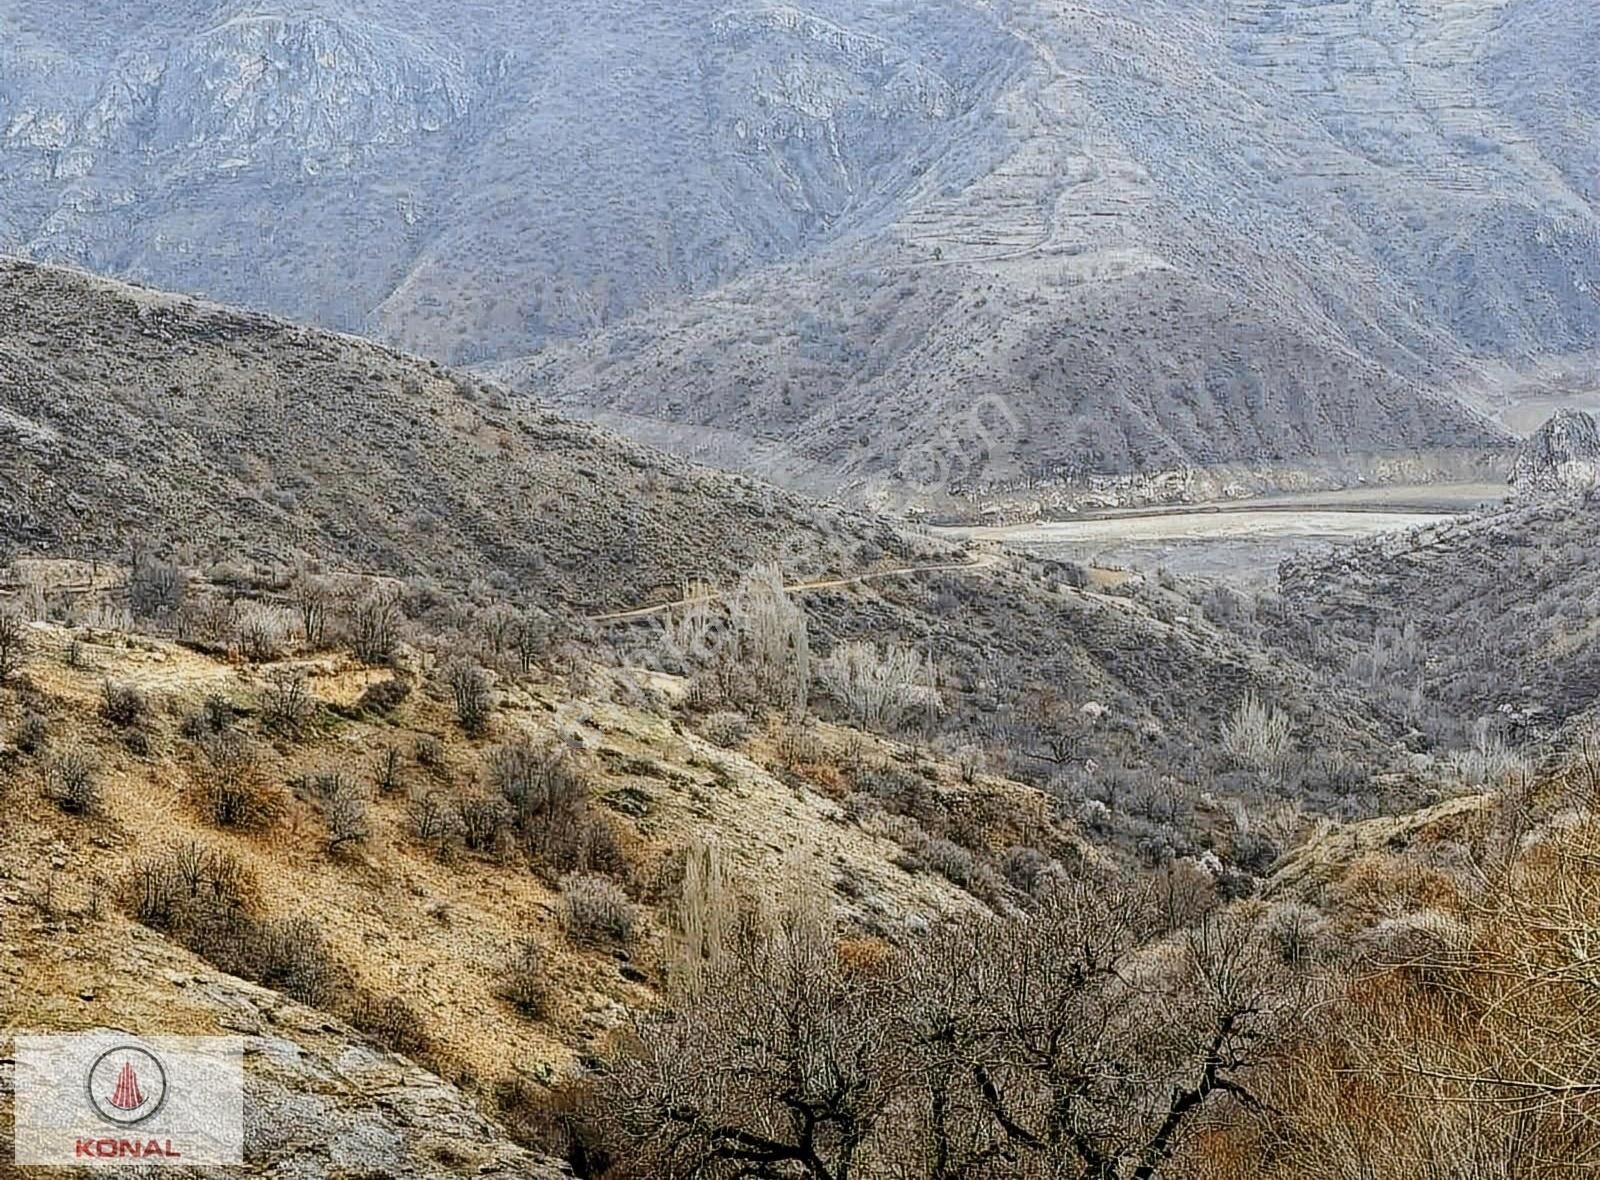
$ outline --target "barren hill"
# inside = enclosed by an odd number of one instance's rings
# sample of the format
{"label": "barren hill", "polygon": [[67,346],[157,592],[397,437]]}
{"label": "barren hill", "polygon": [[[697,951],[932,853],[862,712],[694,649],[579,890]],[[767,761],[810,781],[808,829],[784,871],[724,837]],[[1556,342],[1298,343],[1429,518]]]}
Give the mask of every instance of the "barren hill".
{"label": "barren hill", "polygon": [[1490,716],[1543,733],[1594,707],[1600,649],[1593,621],[1600,596],[1596,550],[1600,537],[1600,513],[1576,495],[1568,494],[1516,505],[1458,522],[1383,538],[1331,555],[1307,555],[1284,564],[1280,576],[1300,654],[1333,661],[1366,678],[1373,692],[1415,693],[1419,703],[1458,718]]}
{"label": "barren hill", "polygon": [[757,561],[777,561],[801,574],[858,573],[876,559],[888,564],[951,559],[951,546],[894,530],[879,520],[808,502],[742,477],[714,473],[543,411],[513,408],[494,387],[362,341],[20,261],[0,260],[0,536],[28,552],[110,557],[138,539],[157,548],[190,546],[197,561],[292,562],[298,555],[324,560],[335,568],[392,575],[420,574],[460,583],[491,576],[535,596],[597,610],[638,605],[699,578],[730,579]]}
{"label": "barren hill", "polygon": [[[26,0],[0,18],[0,246],[371,334],[455,362],[511,362],[526,387],[654,440],[813,488],[947,503],[984,484],[1009,488],[1178,467],[1303,471],[1336,483],[1402,460],[1424,475],[1468,461],[1506,439],[1454,398],[1600,347],[1594,151],[1593,6],[1574,0],[1484,0],[1399,6],[1251,0],[1220,6],[1181,0],[1060,6],[1029,0],[724,5],[590,0],[531,6],[327,0],[281,12],[239,2],[69,6]],[[963,426],[992,397],[988,431]]]}

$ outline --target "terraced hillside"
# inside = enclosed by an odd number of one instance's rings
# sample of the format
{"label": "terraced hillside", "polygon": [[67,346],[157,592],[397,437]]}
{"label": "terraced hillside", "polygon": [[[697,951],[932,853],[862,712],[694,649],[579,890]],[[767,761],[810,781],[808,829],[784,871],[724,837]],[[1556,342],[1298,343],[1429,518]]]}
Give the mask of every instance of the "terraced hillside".
{"label": "terraced hillside", "polygon": [[1134,477],[1122,499],[1172,496],[1168,472],[1214,471],[1209,490],[1450,472],[1493,461],[1505,435],[1459,402],[1490,406],[1536,373],[1575,371],[1600,341],[1594,162],[1593,8],[1573,0],[1477,0],[1397,6],[1278,0],[1053,3],[1019,0],[728,6],[579,0],[541,7],[333,0],[280,13],[243,2],[62,7],[28,0],[0,16],[0,246],[366,332],[449,361],[507,362],[520,385],[653,441],[794,483],[894,505],[1049,507],[1063,486]]}

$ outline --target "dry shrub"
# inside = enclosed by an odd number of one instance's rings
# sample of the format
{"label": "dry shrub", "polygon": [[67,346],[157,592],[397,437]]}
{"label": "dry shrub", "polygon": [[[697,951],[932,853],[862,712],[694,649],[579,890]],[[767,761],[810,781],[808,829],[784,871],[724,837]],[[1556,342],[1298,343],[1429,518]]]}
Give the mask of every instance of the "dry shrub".
{"label": "dry shrub", "polygon": [[631,940],[638,920],[638,911],[619,884],[607,878],[590,874],[571,874],[561,880],[561,916],[564,928],[573,942],[583,945],[625,944]]}
{"label": "dry shrub", "polygon": [[707,740],[723,748],[732,748],[741,745],[749,736],[752,726],[748,716],[739,711],[723,710],[708,715],[701,724],[701,731]]}
{"label": "dry shrub", "polygon": [[287,670],[278,670],[269,677],[262,699],[262,725],[269,731],[287,739],[296,740],[303,738],[312,721],[315,710],[308,677],[302,672]]}
{"label": "dry shrub", "polygon": [[520,1015],[531,1020],[540,1020],[547,1014],[550,1004],[550,993],[548,977],[548,958],[544,947],[537,939],[521,938],[516,943],[505,967],[499,991],[500,996],[512,1005]]}
{"label": "dry shrub", "polygon": [[459,722],[464,732],[473,737],[481,736],[487,731],[493,708],[492,677],[486,669],[466,661],[456,661],[445,668],[443,678],[451,693]]}
{"label": "dry shrub", "polygon": [[9,608],[0,608],[0,687],[6,687],[21,669],[29,647],[26,626],[19,613]]}
{"label": "dry shrub", "polygon": [[395,996],[382,996],[361,990],[349,1008],[350,1023],[389,1051],[414,1058],[427,1054],[431,1042],[423,1016],[402,998]]}
{"label": "dry shrub", "polygon": [[378,756],[373,766],[373,782],[380,796],[390,796],[403,793],[405,788],[404,773],[405,757],[397,746],[390,745],[385,747]]}
{"label": "dry shrub", "polygon": [[268,782],[260,766],[255,749],[244,736],[232,730],[211,735],[202,742],[207,764],[202,771],[199,794],[202,807],[212,822],[219,827],[243,830],[265,830],[275,825],[285,813],[286,801],[282,791]]}
{"label": "dry shrub", "polygon": [[128,728],[142,724],[148,717],[148,704],[143,694],[133,687],[114,683],[108,680],[102,686],[101,714],[109,722],[119,727]]}
{"label": "dry shrub", "polygon": [[247,601],[238,605],[234,613],[233,628],[238,648],[247,660],[259,663],[279,659],[287,650],[296,625],[295,615],[288,610],[266,603]]}
{"label": "dry shrub", "polygon": [[355,709],[363,715],[385,717],[392,713],[410,697],[412,689],[409,681],[398,675],[372,683],[365,689],[356,703]]}
{"label": "dry shrub", "polygon": [[42,794],[64,813],[77,816],[89,815],[99,810],[101,799],[98,767],[85,755],[74,750],[48,757],[42,768]]}
{"label": "dry shrub", "polygon": [[248,979],[310,1005],[325,1005],[342,991],[343,979],[317,924],[305,918],[265,919],[257,914],[258,897],[254,880],[239,860],[225,850],[207,849],[192,840],[135,862],[122,886],[126,909],[135,920],[169,935],[223,971]]}

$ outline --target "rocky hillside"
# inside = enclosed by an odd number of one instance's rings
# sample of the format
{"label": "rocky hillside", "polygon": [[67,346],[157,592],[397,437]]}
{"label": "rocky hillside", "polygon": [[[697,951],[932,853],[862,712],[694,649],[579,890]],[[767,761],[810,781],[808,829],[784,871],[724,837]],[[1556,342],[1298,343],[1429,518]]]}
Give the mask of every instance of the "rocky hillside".
{"label": "rocky hillside", "polygon": [[1563,411],[1556,414],[1523,443],[1517,457],[1511,481],[1517,496],[1525,501],[1551,496],[1587,494],[1600,484],[1600,426],[1592,415],[1581,411]]}
{"label": "rocky hillside", "polygon": [[1425,474],[1505,439],[1453,397],[1498,388],[1531,359],[1569,357],[1600,345],[1592,81],[1593,7],[1570,0],[1484,0],[1424,9],[1258,0],[1218,7],[1178,0],[1057,7],[1033,1],[734,6],[577,0],[543,7],[329,0],[283,12],[236,2],[63,7],[26,0],[0,18],[0,246],[378,335],[445,360],[504,361],[598,332],[581,347],[553,347],[511,370],[529,387],[649,438],[807,486],[948,502],[979,486],[1013,489],[1101,475],[1188,467],[1311,468],[1339,483],[1401,456]]}
{"label": "rocky hillside", "polygon": [[676,594],[693,579],[732,580],[756,561],[778,561],[795,574],[860,573],[873,566],[953,560],[953,547],[893,529],[880,520],[811,503],[743,478],[714,473],[541,410],[512,407],[497,388],[367,342],[19,261],[0,259],[0,537],[29,554],[114,557],[136,540],[162,551],[181,545],[193,563],[290,563],[302,556],[364,573],[430,576],[459,584],[487,578],[540,599],[595,610],[631,607]]}
{"label": "rocky hillside", "polygon": [[1374,695],[1401,697],[1419,720],[1440,712],[1453,718],[1493,717],[1509,726],[1547,733],[1594,706],[1600,651],[1593,620],[1600,605],[1600,515],[1593,506],[1571,495],[1537,499],[1454,523],[1413,530],[1326,555],[1307,555],[1285,563],[1279,575],[1288,610],[1289,649],[1314,662],[1324,661],[1356,677]]}
{"label": "rocky hillside", "polygon": [[[1250,691],[1271,699],[1295,727],[1294,755],[1322,790],[1319,748],[1363,753],[1363,779],[1389,760],[1394,733],[1358,699],[1319,683],[1308,669],[1198,616],[1189,598],[1111,574],[1107,583],[1074,566],[978,552],[873,517],[688,464],[586,425],[508,403],[496,386],[350,338],[25,262],[0,262],[0,535],[19,559],[70,557],[123,564],[136,552],[181,566],[198,596],[250,589],[283,597],[291,568],[306,560],[335,575],[389,579],[422,614],[490,605],[553,612],[584,658],[662,666],[667,627],[684,623],[682,608],[611,620],[604,616],[677,601],[702,582],[713,605],[735,599],[753,566],[773,564],[808,610],[818,658],[850,640],[909,648],[936,665],[948,700],[932,728],[959,745],[986,731],[1039,751],[1033,729],[1077,725],[1071,710],[1092,703],[1123,720],[1085,731],[1087,746],[1151,776],[1188,764]],[[204,629],[207,613],[191,602],[182,626]],[[1053,718],[1035,716],[1043,693],[1058,701]],[[29,579],[17,575],[0,592],[27,595]],[[1207,755],[1206,774],[1227,761]],[[90,566],[75,581],[96,584]]]}

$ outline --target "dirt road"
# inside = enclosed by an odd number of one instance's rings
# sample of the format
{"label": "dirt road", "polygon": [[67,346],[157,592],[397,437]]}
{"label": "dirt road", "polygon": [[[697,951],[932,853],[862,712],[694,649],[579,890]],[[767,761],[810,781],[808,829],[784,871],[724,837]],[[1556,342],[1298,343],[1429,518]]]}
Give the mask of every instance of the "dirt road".
{"label": "dirt road", "polygon": [[[948,572],[970,572],[994,566],[1002,560],[1002,554],[986,552],[966,561],[902,567],[840,578],[791,583],[784,587],[788,593],[801,593],[846,587],[896,577],[925,573]],[[679,599],[650,606],[590,616],[590,621],[599,623],[625,621],[649,617],[678,607],[719,600],[728,596],[731,591],[719,591]]]}

